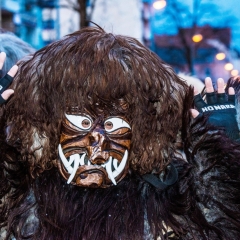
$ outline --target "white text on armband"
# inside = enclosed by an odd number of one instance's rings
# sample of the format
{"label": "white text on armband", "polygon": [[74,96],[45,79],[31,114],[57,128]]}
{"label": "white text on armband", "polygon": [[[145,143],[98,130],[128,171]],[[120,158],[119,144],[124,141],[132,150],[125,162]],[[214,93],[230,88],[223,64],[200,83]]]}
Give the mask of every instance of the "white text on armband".
{"label": "white text on armband", "polygon": [[2,90],[3,86],[0,85],[0,90]]}
{"label": "white text on armband", "polygon": [[217,105],[205,107],[202,108],[202,112],[211,111],[215,110],[219,110],[226,109],[235,108],[235,106],[230,104],[231,105]]}

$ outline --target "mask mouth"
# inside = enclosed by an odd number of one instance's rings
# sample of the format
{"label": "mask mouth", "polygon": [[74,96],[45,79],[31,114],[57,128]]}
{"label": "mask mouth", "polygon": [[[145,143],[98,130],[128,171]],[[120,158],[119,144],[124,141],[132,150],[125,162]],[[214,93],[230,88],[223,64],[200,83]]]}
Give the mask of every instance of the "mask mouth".
{"label": "mask mouth", "polygon": [[127,163],[128,155],[128,151],[126,150],[120,163],[119,162],[119,161],[111,156],[109,157],[107,161],[102,164],[92,164],[89,160],[86,153],[77,153],[73,154],[66,158],[64,154],[60,143],[58,147],[59,156],[65,168],[70,175],[67,181],[68,184],[72,182],[72,181],[75,176],[78,169],[84,166],[87,167],[89,166],[89,171],[90,169],[89,173],[93,172],[95,171],[90,170],[94,166],[98,168],[104,168],[107,173],[108,177],[112,182],[114,185],[118,185],[117,184],[115,179],[123,172]]}

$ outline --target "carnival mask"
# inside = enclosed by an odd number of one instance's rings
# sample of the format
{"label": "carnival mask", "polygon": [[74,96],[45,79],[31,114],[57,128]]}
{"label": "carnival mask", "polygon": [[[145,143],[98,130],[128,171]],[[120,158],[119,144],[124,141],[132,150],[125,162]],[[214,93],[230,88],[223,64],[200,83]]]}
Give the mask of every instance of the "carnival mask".
{"label": "carnival mask", "polygon": [[128,156],[130,148],[131,138],[131,129],[130,125],[124,117],[110,116],[105,119],[101,117],[94,119],[90,116],[86,114],[78,115],[71,115],[65,114],[65,117],[62,123],[62,130],[59,147],[59,154],[60,160],[58,164],[58,167],[62,175],[67,181],[67,183],[71,183],[75,185],[87,187],[99,187],[103,188],[111,186],[112,184],[116,185],[120,181],[126,176],[128,169]]}

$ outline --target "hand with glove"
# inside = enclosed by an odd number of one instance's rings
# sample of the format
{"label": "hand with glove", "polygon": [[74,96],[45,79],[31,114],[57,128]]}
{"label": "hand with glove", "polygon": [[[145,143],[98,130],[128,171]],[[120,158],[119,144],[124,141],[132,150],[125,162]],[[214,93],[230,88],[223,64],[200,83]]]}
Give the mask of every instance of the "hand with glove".
{"label": "hand with glove", "polygon": [[[5,102],[6,102],[9,97],[14,93],[14,90],[11,89],[7,89],[13,80],[13,78],[17,72],[18,68],[18,66],[16,65],[14,65],[5,76],[3,76],[0,80],[0,105]],[[1,70],[3,66],[4,62],[6,58],[6,54],[3,52],[1,52],[0,55],[0,76],[2,75],[1,72]]]}
{"label": "hand with glove", "polygon": [[217,84],[217,94],[214,90],[211,79],[206,79],[205,83],[206,87],[206,103],[202,98],[198,91],[194,91],[194,104],[197,110],[193,109],[191,111],[194,118],[204,115],[208,116],[207,122],[212,125],[219,128],[224,130],[231,139],[236,140],[239,138],[239,131],[237,122],[236,117],[237,112],[235,106],[235,91],[231,86],[229,89],[228,94],[225,94],[224,87],[224,82],[222,79],[218,79]]}

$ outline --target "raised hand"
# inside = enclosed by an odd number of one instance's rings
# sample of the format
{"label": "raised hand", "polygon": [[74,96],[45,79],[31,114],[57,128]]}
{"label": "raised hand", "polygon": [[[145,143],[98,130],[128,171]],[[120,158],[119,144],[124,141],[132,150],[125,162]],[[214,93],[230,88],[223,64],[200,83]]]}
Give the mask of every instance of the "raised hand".
{"label": "raised hand", "polygon": [[[18,66],[16,65],[14,65],[5,76],[3,76],[0,80],[0,104],[1,104],[7,101],[7,100],[14,92],[15,91],[11,89],[7,89],[13,80],[13,78],[17,72],[18,68]],[[6,57],[6,54],[3,52],[1,52],[0,55],[0,76],[2,71],[3,70],[1,70],[5,61]]]}
{"label": "raised hand", "polygon": [[202,115],[208,115],[208,123],[214,126],[224,130],[229,137],[235,140],[239,138],[239,131],[237,122],[236,118],[235,97],[235,91],[231,86],[229,89],[228,94],[225,94],[224,87],[224,82],[221,78],[217,82],[217,94],[214,90],[211,79],[207,79],[205,82],[206,88],[206,103],[202,98],[200,94],[196,90],[194,93],[194,102],[196,109],[192,109],[192,115],[194,118],[198,117]]}

